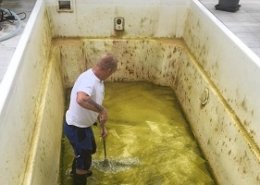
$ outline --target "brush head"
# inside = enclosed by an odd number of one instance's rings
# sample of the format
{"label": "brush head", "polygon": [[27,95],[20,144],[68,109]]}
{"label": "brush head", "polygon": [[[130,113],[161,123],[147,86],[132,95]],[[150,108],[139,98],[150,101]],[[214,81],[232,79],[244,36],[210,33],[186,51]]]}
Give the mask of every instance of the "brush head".
{"label": "brush head", "polygon": [[103,166],[108,166],[109,164],[109,163],[108,159],[104,159],[103,164]]}
{"label": "brush head", "polygon": [[111,173],[116,174],[116,173],[124,171],[129,170],[134,167],[139,165],[140,163],[139,159],[137,158],[123,158],[119,159],[113,159],[107,160],[109,159],[101,160],[93,160],[93,167],[97,169],[99,171],[106,173]]}

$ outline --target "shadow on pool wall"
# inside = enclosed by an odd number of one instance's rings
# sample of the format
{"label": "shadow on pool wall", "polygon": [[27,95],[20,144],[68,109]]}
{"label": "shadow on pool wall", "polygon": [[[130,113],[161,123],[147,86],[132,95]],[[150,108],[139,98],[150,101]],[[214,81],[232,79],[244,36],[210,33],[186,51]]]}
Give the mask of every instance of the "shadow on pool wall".
{"label": "shadow on pool wall", "polygon": [[[58,181],[59,167],[60,143],[64,113],[64,89],[71,86],[80,72],[92,67],[101,53],[110,52],[116,55],[120,61],[118,72],[110,78],[111,81],[122,80],[146,80],[156,84],[169,86],[173,88],[184,111],[195,136],[219,184],[228,185],[260,184],[260,153],[259,148],[260,142],[259,125],[260,115],[257,111],[260,107],[258,100],[260,89],[256,84],[260,84],[260,65],[259,58],[251,51],[222,24],[196,0],[148,1],[119,1],[113,0],[107,1],[92,1],[78,0],[74,8],[74,13],[65,13],[57,12],[57,1],[51,0],[38,0],[25,28],[6,73],[0,85],[0,184],[53,184]],[[125,18],[125,32],[118,35],[114,33],[113,20],[117,15]]]}

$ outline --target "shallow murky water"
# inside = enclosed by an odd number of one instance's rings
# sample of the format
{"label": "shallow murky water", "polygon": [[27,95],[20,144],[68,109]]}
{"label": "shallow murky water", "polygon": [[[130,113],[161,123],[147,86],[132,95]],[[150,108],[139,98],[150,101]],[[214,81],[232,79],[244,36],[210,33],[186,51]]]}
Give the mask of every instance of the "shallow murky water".
{"label": "shallow murky water", "polygon": [[[109,135],[106,140],[107,162],[104,162],[104,153],[103,142],[99,135],[99,127],[93,127],[95,134],[97,145],[97,153],[93,155],[93,162],[92,167],[93,175],[88,178],[88,185],[166,185],[170,184],[179,185],[210,185],[214,184],[207,170],[204,159],[200,155],[196,143],[188,130],[187,125],[181,112],[176,98],[170,88],[158,86],[147,82],[112,82],[106,83],[106,92],[104,104],[109,112],[109,120],[107,124]],[[65,137],[63,147],[63,152],[61,172],[62,185],[72,185],[72,180],[69,173],[73,157],[73,153],[67,140]]]}

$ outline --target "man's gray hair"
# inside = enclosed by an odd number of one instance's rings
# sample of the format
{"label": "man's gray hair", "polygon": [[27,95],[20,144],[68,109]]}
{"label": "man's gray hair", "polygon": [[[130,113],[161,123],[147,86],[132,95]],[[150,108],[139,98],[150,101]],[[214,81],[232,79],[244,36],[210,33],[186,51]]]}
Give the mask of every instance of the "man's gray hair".
{"label": "man's gray hair", "polygon": [[99,61],[97,65],[101,68],[105,70],[111,69],[112,70],[116,69],[117,67],[118,60],[115,57],[115,56],[109,53],[106,54],[102,56],[101,57],[99,60]]}

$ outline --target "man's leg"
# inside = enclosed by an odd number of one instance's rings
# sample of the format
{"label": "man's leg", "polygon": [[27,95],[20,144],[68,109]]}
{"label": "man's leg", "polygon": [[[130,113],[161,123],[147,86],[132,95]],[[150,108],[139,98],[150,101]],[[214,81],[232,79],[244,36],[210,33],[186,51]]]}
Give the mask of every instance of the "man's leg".
{"label": "man's leg", "polygon": [[[86,136],[85,131],[74,126],[71,126],[66,123],[64,125],[64,132],[69,141],[72,146],[74,150],[74,153],[76,157],[75,160],[75,164],[76,168],[83,169],[84,169],[84,162],[82,158],[82,149],[87,146],[82,142],[86,141]],[[87,177],[85,172],[80,172],[82,171],[75,170],[75,172],[73,176],[73,185],[86,185],[87,181]]]}
{"label": "man's leg", "polygon": [[86,185],[87,181],[87,177],[86,174],[79,174],[75,173],[73,176],[73,185]]}
{"label": "man's leg", "polygon": [[[73,161],[71,166],[73,167],[71,167],[70,176],[73,177],[73,176],[76,172],[76,158],[74,157]],[[92,175],[92,171],[90,170],[85,169],[87,170],[87,177],[90,177]]]}
{"label": "man's leg", "polygon": [[92,162],[92,150],[88,149],[86,150],[82,150],[80,154],[75,158],[75,168],[76,166],[75,172],[73,176],[73,179],[74,185],[82,185],[87,182],[87,180],[88,172],[91,166]]}
{"label": "man's leg", "polygon": [[[91,155],[95,153],[96,153],[96,144],[95,139],[93,134],[91,134],[91,144],[92,148],[93,149],[83,150],[82,155],[83,153],[83,160],[85,164],[84,167],[85,165],[84,169],[88,172],[85,173],[87,173],[87,177],[91,176],[92,175],[92,171],[90,169],[92,162],[92,157]],[[71,168],[70,176],[73,177],[73,176],[76,172],[76,157],[74,157],[72,164],[72,170]],[[79,137],[80,139],[81,140],[85,138],[84,133],[82,137],[82,133],[81,132],[81,137]]]}
{"label": "man's leg", "polygon": [[96,145],[92,128],[79,128],[72,126],[70,126],[65,123],[64,126],[64,132],[67,137],[69,140],[74,150],[75,156],[76,156],[74,161],[72,165],[72,171],[74,172],[73,177],[73,181],[74,185],[85,185],[87,181],[87,171],[90,169],[92,161],[92,157],[91,155],[96,152]]}
{"label": "man's leg", "polygon": [[70,175],[72,178],[75,173],[76,167],[76,160],[74,156],[73,161],[71,167]]}
{"label": "man's leg", "polygon": [[91,127],[87,128],[81,129],[83,128],[78,128],[77,133],[77,137],[78,141],[77,145],[74,150],[76,155],[75,160],[75,164],[76,168],[75,173],[76,174],[73,178],[74,185],[82,185],[77,181],[81,181],[83,179],[83,175],[85,177],[87,177],[87,173],[89,170],[91,166],[92,162],[92,154],[95,153],[96,149],[96,145],[93,132]]}

